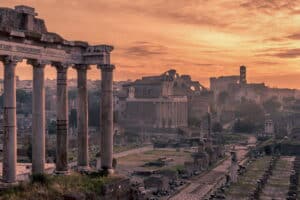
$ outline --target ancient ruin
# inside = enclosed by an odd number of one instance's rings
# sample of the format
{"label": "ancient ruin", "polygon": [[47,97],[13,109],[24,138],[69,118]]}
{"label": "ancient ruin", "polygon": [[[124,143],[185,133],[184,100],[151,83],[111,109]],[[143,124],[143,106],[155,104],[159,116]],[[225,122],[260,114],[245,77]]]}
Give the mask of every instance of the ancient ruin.
{"label": "ancient ruin", "polygon": [[113,98],[112,89],[114,65],[110,64],[110,54],[114,47],[107,45],[101,45],[91,46],[87,42],[77,41],[68,41],[64,39],[59,35],[55,33],[48,32],[44,21],[38,18],[34,8],[23,6],[17,6],[13,9],[7,8],[0,8],[0,56],[4,66],[4,138],[3,181],[9,183],[16,182],[17,147],[16,108],[16,79],[15,70],[18,63],[25,59],[33,68],[33,105],[32,109],[33,115],[32,142],[33,146],[32,165],[32,173],[36,174],[40,173],[44,173],[45,157],[45,94],[44,81],[45,65],[53,65],[57,71],[57,148],[56,173],[63,174],[68,173],[67,149],[68,151],[68,109],[67,105],[68,99],[67,93],[68,89],[67,74],[68,68],[73,67],[77,70],[78,76],[78,142],[78,167],[83,168],[88,168],[88,125],[87,84],[87,71],[90,65],[96,65],[101,71],[102,87],[101,100],[101,161],[102,169],[112,172],[113,130]]}

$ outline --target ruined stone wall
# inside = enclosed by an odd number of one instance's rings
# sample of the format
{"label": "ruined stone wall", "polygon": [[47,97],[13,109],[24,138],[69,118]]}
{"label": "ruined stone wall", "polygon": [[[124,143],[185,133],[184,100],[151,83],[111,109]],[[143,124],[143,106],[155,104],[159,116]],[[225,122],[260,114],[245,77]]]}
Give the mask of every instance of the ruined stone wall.
{"label": "ruined stone wall", "polygon": [[[0,29],[2,32],[6,32],[10,33],[12,31],[17,31],[19,30],[26,31],[26,23],[27,23],[26,19],[26,15],[22,13],[19,13],[12,9],[6,8],[1,8],[0,11]],[[47,29],[43,20],[36,18],[34,18],[33,23],[33,32],[40,34],[47,33]]]}
{"label": "ruined stone wall", "polygon": [[115,181],[111,183],[107,184],[103,187],[101,200],[102,199],[105,200],[126,200],[131,199],[130,179],[124,178],[118,181]]}
{"label": "ruined stone wall", "polygon": [[157,98],[161,96],[162,92],[162,85],[160,84],[151,84],[147,85],[143,84],[144,85],[134,85],[135,91],[135,97],[138,98]]}

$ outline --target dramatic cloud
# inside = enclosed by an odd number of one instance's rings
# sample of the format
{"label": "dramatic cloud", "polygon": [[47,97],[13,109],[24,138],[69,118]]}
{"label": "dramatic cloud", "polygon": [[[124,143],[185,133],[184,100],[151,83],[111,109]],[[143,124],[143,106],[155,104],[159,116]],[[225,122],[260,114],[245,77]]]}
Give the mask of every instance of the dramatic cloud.
{"label": "dramatic cloud", "polygon": [[243,7],[244,7],[248,9],[252,9],[260,11],[266,14],[274,14],[274,12],[296,12],[299,5],[299,0],[246,0],[245,2],[240,5]]}
{"label": "dramatic cloud", "polygon": [[288,49],[278,53],[273,54],[273,56],[276,56],[280,58],[299,58],[300,56],[300,48],[295,48],[297,49]]}
{"label": "dramatic cloud", "polygon": [[[267,77],[258,79],[277,86],[284,85],[283,80],[292,82],[291,80],[282,78],[276,83],[275,77],[285,74],[300,73],[300,54],[299,50],[300,42],[299,26],[300,22],[300,0],[150,0],[140,0],[136,1],[128,0],[45,0],[41,1],[35,0],[1,0],[1,7],[13,7],[19,4],[23,4],[35,7],[39,17],[45,20],[49,31],[58,33],[68,40],[85,40],[92,44],[101,44],[105,43],[114,45],[115,49],[112,53],[112,62],[117,66],[115,76],[117,80],[132,79],[145,75],[159,74],[171,68],[175,68],[181,73],[191,74],[194,79],[199,80],[207,85],[209,76],[237,74],[239,65],[246,65],[249,71],[248,75],[253,81],[257,77]],[[17,70],[21,79],[30,78],[31,71],[24,66],[21,73]],[[90,70],[89,78],[99,78],[98,71]],[[47,77],[56,77],[55,72],[47,70]],[[70,78],[76,74],[70,72]],[[295,82],[291,86],[295,86]]]}
{"label": "dramatic cloud", "polygon": [[300,40],[300,33],[297,33],[287,36],[287,38],[295,40]]}
{"label": "dramatic cloud", "polygon": [[261,53],[257,55],[259,56],[267,56],[281,58],[288,59],[299,58],[300,56],[300,48],[288,49],[272,48],[274,49],[270,48],[272,49],[268,49],[261,51],[267,53]]}
{"label": "dramatic cloud", "polygon": [[164,46],[147,42],[135,42],[133,46],[128,47],[125,51],[125,54],[129,56],[145,57],[157,55],[163,56],[163,55],[167,54],[167,52],[168,48]]}

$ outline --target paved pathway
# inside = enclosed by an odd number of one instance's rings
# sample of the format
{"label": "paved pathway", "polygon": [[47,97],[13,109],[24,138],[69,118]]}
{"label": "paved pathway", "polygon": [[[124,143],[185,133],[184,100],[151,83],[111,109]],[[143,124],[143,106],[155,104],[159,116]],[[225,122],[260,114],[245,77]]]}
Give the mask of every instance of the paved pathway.
{"label": "paved pathway", "polygon": [[[191,184],[190,182],[189,185],[174,196],[169,198],[171,200],[199,200],[205,198],[205,197],[211,190],[215,188],[216,185],[220,183],[220,181],[224,180],[225,176],[225,175],[228,171],[231,164],[231,160],[230,155],[228,158],[213,169],[207,173],[203,175],[201,175],[191,180]],[[236,144],[235,149],[237,152],[238,161],[241,162],[245,157],[248,151],[248,146],[253,146],[256,142],[256,138],[253,136],[249,136],[248,141],[248,145],[246,146],[237,145]]]}
{"label": "paved pathway", "polygon": [[170,200],[198,200],[204,198],[204,196],[214,188],[216,184],[218,184],[225,175],[226,174],[231,163],[231,158],[229,157],[219,165],[207,173],[203,175],[193,179],[189,185],[184,189],[182,190],[176,195],[170,198]]}

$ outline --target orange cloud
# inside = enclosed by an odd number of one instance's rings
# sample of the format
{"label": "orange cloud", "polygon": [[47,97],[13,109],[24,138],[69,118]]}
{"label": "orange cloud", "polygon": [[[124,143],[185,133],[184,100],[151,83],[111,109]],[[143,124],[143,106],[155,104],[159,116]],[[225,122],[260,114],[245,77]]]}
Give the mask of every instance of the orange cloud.
{"label": "orange cloud", "polygon": [[[248,75],[250,80],[263,81],[270,85],[286,87],[300,88],[300,84],[292,79],[296,77],[291,75],[300,73],[300,54],[299,50],[300,42],[299,34],[300,14],[300,0],[208,0],[151,0],[141,0],[137,1],[127,0],[74,0],[70,1],[64,0],[2,0],[0,6],[7,7],[12,7],[19,4],[23,4],[35,7],[41,18],[45,19],[49,31],[59,33],[65,38],[71,40],[85,40],[92,44],[107,43],[116,46],[111,59],[117,66],[115,76],[117,80],[134,79],[144,75],[160,74],[161,72],[170,68],[175,68],[181,73],[191,74],[194,79],[199,80],[207,85],[209,76],[237,74],[239,65],[246,65],[249,69]],[[17,69],[22,70],[21,79],[30,78],[31,70],[27,67]],[[95,79],[99,77],[99,71],[94,69],[89,73],[89,77]],[[50,71],[46,76],[55,77],[55,71]],[[77,76],[72,71],[69,77]]]}

